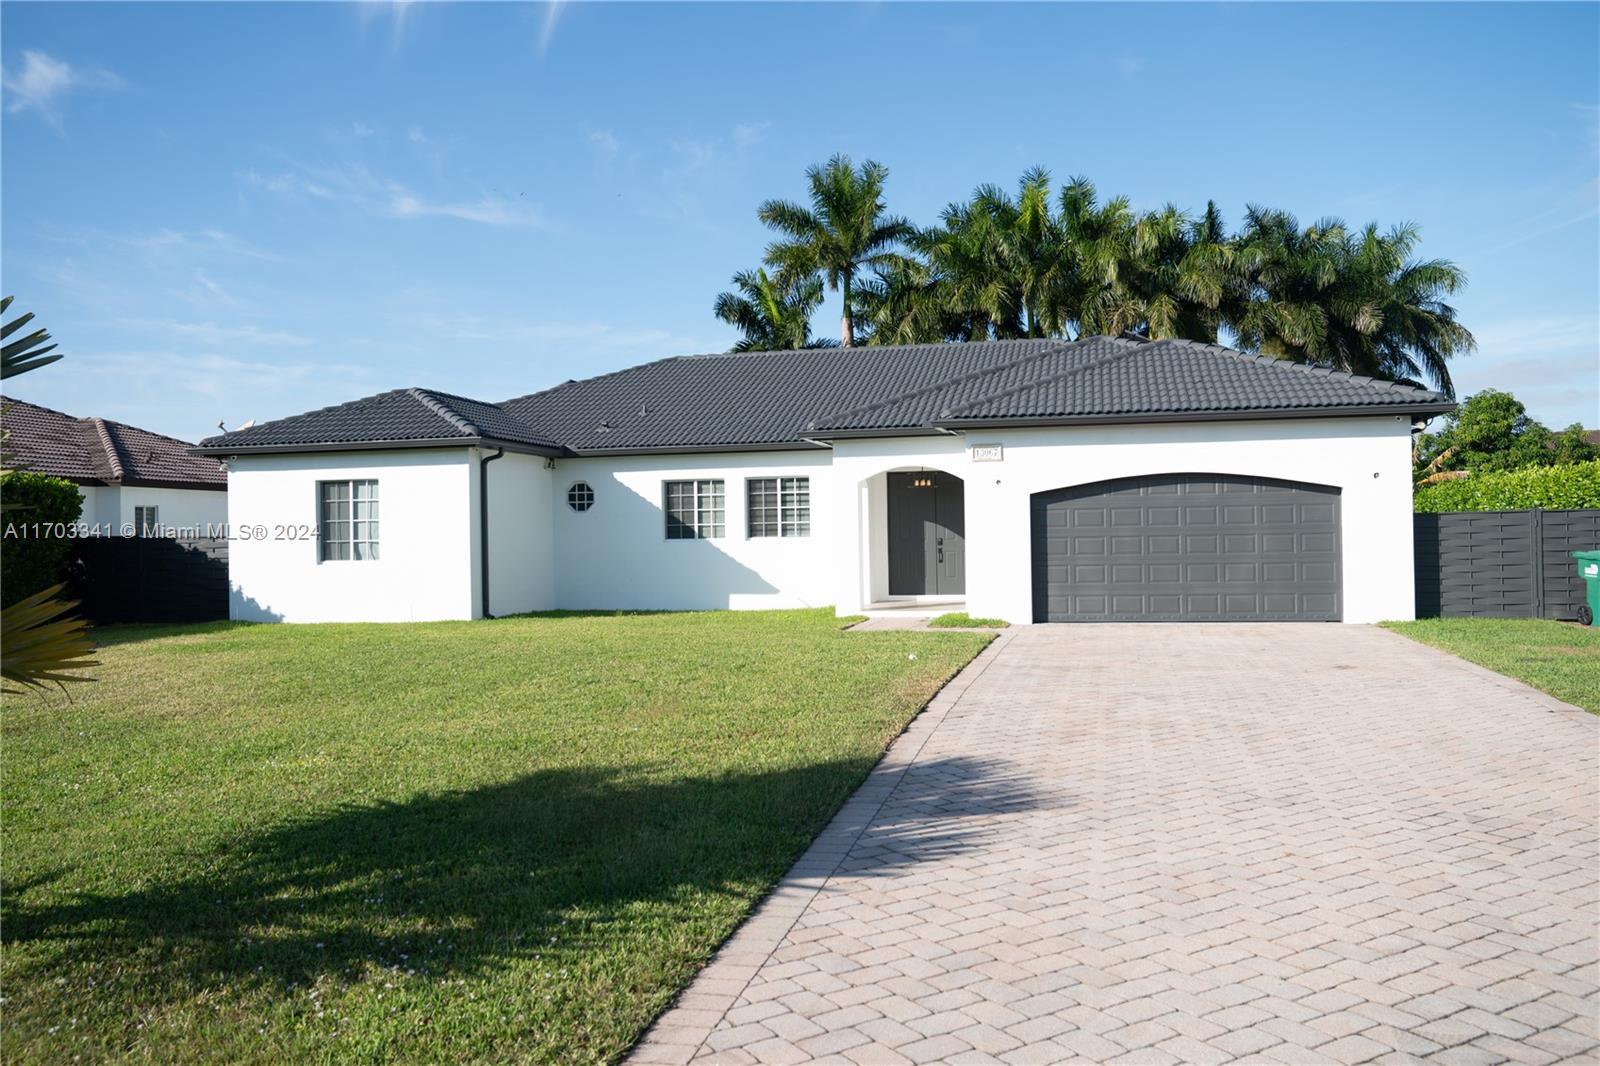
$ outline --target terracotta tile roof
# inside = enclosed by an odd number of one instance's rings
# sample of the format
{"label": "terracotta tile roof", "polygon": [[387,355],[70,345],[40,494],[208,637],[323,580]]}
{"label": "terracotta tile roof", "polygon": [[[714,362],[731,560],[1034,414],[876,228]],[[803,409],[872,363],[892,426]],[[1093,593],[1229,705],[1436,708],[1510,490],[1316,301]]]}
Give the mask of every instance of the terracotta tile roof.
{"label": "terracotta tile roof", "polygon": [[81,418],[6,396],[0,406],[0,428],[5,432],[4,461],[6,468],[25,469],[61,477],[83,484],[132,485],[218,490],[227,490],[227,471],[217,460],[190,454],[190,443],[99,417]]}

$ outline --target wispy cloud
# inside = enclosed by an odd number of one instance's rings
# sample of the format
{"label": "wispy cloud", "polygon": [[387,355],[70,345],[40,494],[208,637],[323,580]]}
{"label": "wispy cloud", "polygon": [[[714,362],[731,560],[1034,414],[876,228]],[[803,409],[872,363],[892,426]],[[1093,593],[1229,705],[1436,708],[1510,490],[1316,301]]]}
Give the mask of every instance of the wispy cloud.
{"label": "wispy cloud", "polygon": [[404,43],[409,23],[417,8],[408,0],[363,0],[357,7],[363,32],[374,25],[387,24],[390,34],[390,47],[397,52]]}
{"label": "wispy cloud", "polygon": [[621,148],[621,143],[614,133],[608,130],[597,130],[589,133],[588,140],[602,158],[611,160],[617,156]]}
{"label": "wispy cloud", "polygon": [[1591,179],[1583,184],[1575,193],[1557,199],[1555,203],[1543,210],[1500,229],[1501,234],[1509,234],[1504,240],[1463,253],[1462,259],[1480,258],[1501,252],[1558,231],[1600,218],[1600,179]]}
{"label": "wispy cloud", "polygon": [[225,325],[214,322],[191,322],[169,319],[123,317],[112,320],[111,324],[121,330],[149,332],[169,338],[177,338],[205,346],[240,345],[267,347],[305,347],[315,342],[311,337],[281,329],[265,329],[254,324]]}
{"label": "wispy cloud", "polygon": [[549,0],[546,4],[537,43],[537,52],[540,58],[545,56],[554,38],[557,27],[567,6],[567,0]]}
{"label": "wispy cloud", "polygon": [[48,374],[28,375],[16,391],[28,400],[75,413],[118,419],[192,442],[215,432],[219,420],[235,426],[249,419],[264,420],[378,391],[380,378],[372,368],[318,359],[251,358],[176,346],[77,348]]}
{"label": "wispy cloud", "polygon": [[755,147],[769,137],[774,125],[766,120],[740,123],[724,134],[708,137],[679,138],[668,142],[668,159],[655,181],[637,197],[641,212],[648,217],[689,223],[706,230],[717,231],[723,227],[726,216],[718,201],[723,191],[736,181],[756,155]]}
{"label": "wispy cloud", "polygon": [[261,249],[234,234],[215,228],[205,228],[193,231],[184,231],[164,228],[152,233],[114,235],[102,235],[97,238],[158,254],[169,252],[204,254],[211,253],[275,262],[283,261],[282,256]]}
{"label": "wispy cloud", "polygon": [[742,148],[752,146],[765,140],[767,133],[773,126],[772,121],[760,121],[756,122],[744,123],[735,126],[732,135],[732,140],[735,145]]}
{"label": "wispy cloud", "polygon": [[73,92],[85,89],[114,90],[126,87],[123,79],[108,70],[80,68],[40,51],[24,50],[20,70],[12,68],[0,69],[0,81],[6,96],[6,110],[12,113],[35,112],[59,129],[61,125],[60,107],[64,99]]}
{"label": "wispy cloud", "polygon": [[498,197],[485,196],[474,202],[432,202],[424,200],[396,185],[389,207],[389,213],[397,218],[445,217],[495,226],[518,226],[541,227],[545,225],[544,218],[535,210],[524,208]]}
{"label": "wispy cloud", "polygon": [[1472,357],[1457,361],[1452,371],[1460,395],[1464,396],[1488,387],[1510,390],[1527,405],[1534,416],[1556,427],[1579,421],[1591,426],[1600,425],[1600,319],[1593,314],[1565,313],[1525,314],[1479,323],[1472,327],[1479,349]]}
{"label": "wispy cloud", "polygon": [[546,227],[547,221],[538,205],[526,202],[522,194],[515,200],[488,193],[469,199],[434,199],[419,193],[403,183],[377,175],[360,165],[328,168],[299,166],[271,176],[247,170],[238,175],[246,184],[286,198],[308,198],[349,204],[376,216],[399,219],[448,218],[494,226]]}

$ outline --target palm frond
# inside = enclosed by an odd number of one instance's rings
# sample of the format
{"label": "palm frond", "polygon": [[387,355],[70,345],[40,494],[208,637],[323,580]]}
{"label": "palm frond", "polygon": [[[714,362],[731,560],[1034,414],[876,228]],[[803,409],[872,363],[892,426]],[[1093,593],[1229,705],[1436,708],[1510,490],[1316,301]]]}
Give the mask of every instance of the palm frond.
{"label": "palm frond", "polygon": [[87,635],[86,624],[81,618],[66,616],[78,603],[55,598],[64,587],[58,584],[27,597],[0,611],[0,677],[14,686],[4,690],[13,693],[93,680],[76,672],[100,664],[90,657],[94,647]]}

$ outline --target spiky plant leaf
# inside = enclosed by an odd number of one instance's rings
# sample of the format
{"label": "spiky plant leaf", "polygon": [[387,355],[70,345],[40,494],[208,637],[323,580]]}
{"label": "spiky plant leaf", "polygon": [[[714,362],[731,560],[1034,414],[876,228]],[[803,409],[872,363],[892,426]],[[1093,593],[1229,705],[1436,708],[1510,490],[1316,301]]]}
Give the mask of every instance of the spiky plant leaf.
{"label": "spiky plant leaf", "polygon": [[67,682],[81,682],[93,680],[75,672],[100,664],[92,658],[93,646],[87,635],[86,623],[80,618],[64,617],[78,602],[55,599],[64,586],[58,584],[27,597],[0,611],[0,677],[13,684],[4,691],[15,693],[46,688],[51,682],[61,687]]}
{"label": "spiky plant leaf", "polygon": [[[61,353],[50,354],[56,348],[56,344],[48,344],[49,334],[45,329],[37,329],[16,340],[8,340],[0,349],[0,379],[9,378],[44,366],[63,358]],[[32,320],[33,314],[29,312],[0,327],[0,339],[7,339]],[[14,297],[6,296],[0,299],[0,315],[10,308]]]}

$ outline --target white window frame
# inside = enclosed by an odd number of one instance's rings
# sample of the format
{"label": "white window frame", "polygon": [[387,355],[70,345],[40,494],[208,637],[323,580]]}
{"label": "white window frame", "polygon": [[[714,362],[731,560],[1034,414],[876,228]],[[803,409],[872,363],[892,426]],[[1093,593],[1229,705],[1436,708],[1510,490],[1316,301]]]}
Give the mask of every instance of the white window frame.
{"label": "white window frame", "polygon": [[[786,539],[810,537],[811,513],[809,475],[776,475],[746,478],[746,539]],[[770,482],[775,502],[773,508],[775,526],[768,526],[763,516],[761,532],[756,529],[757,509],[753,495],[757,485]],[[767,510],[763,503],[761,511]]]}
{"label": "white window frame", "polygon": [[134,536],[144,538],[159,536],[160,525],[159,518],[159,505],[135,505],[134,510]]}
{"label": "white window frame", "polygon": [[[662,506],[664,517],[664,537],[668,540],[722,539],[725,535],[727,502],[725,478],[694,479],[685,478],[664,480],[662,484]],[[672,510],[674,486],[689,486],[693,505],[691,522],[675,515]],[[689,530],[688,533],[679,532],[679,528]]]}
{"label": "white window frame", "polygon": [[[315,488],[317,524],[316,550],[318,563],[371,562],[380,560],[381,528],[380,498],[377,478],[334,478],[318,480]],[[345,495],[343,500],[330,500],[326,498],[327,487],[344,485]],[[344,518],[330,518],[327,506],[343,502],[347,508]],[[370,495],[358,501],[355,492],[358,485],[370,486]],[[356,519],[356,506],[358,502],[370,505],[366,517]],[[330,550],[343,545],[348,553],[344,557],[330,554]],[[333,533],[338,526],[344,526],[344,536],[335,538]],[[364,527],[366,535],[358,538],[356,532],[358,524]]]}

